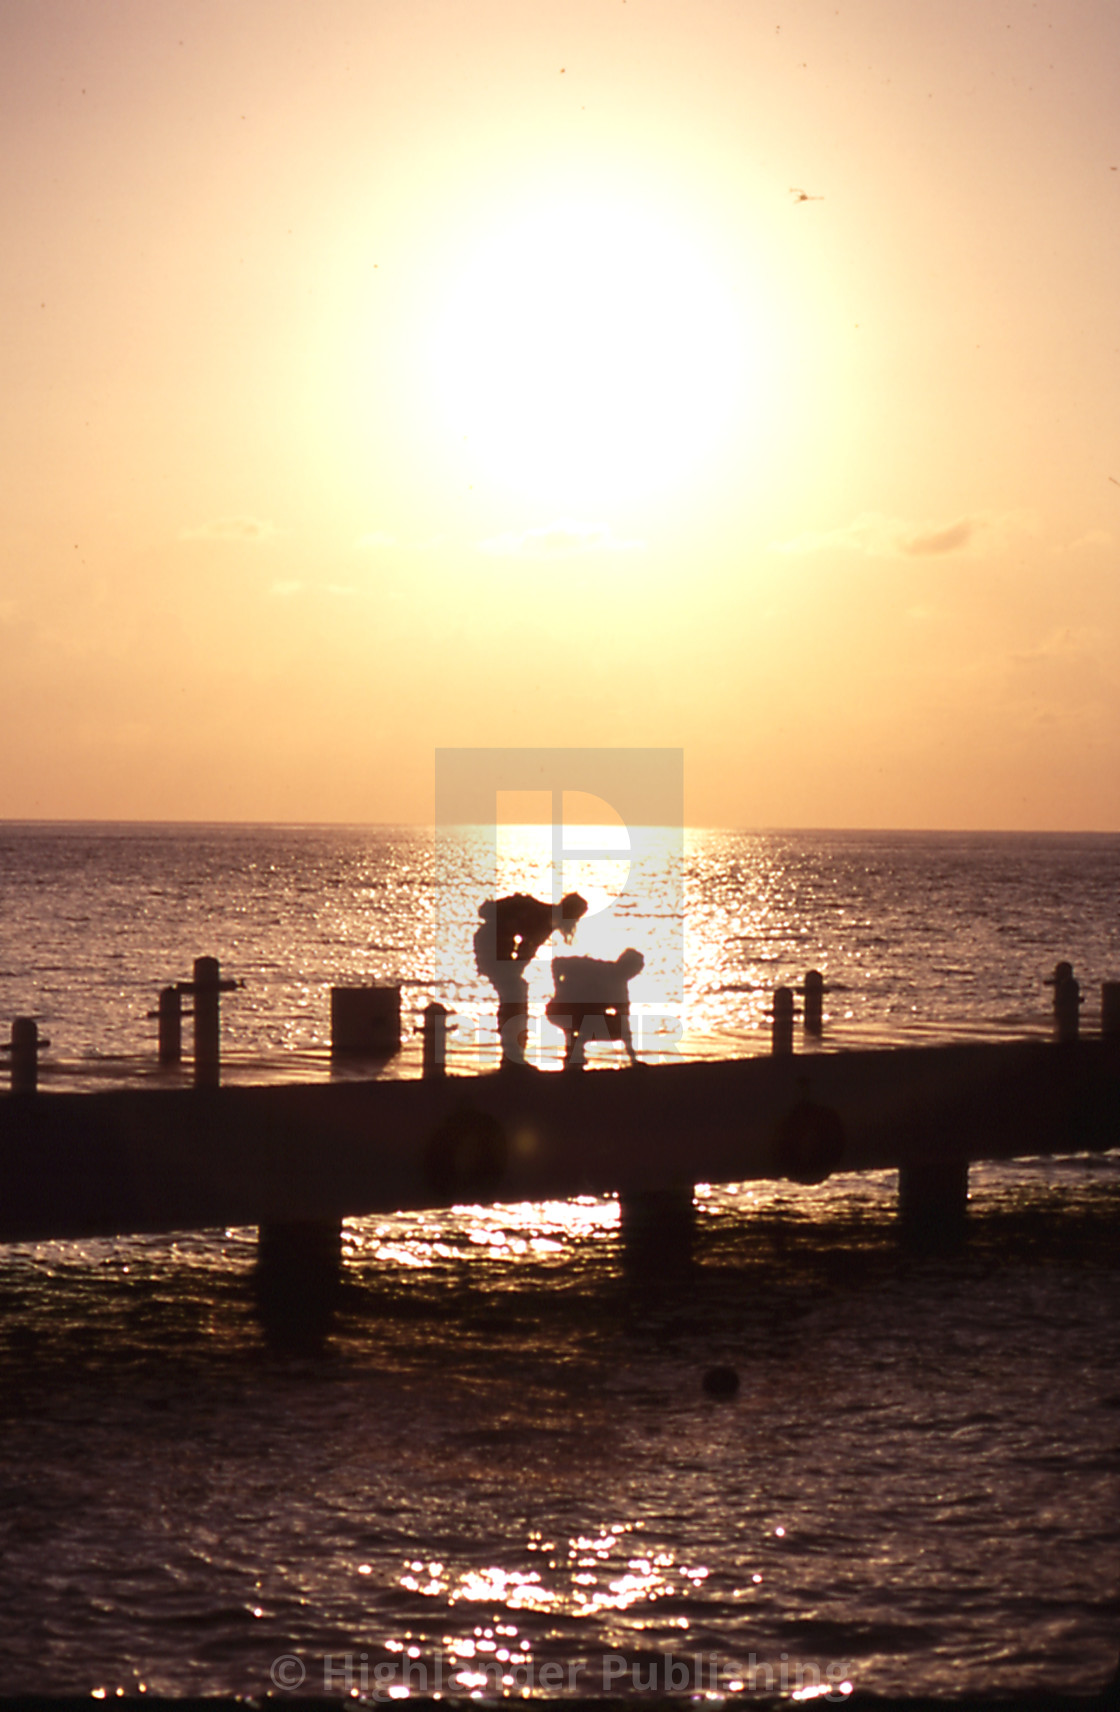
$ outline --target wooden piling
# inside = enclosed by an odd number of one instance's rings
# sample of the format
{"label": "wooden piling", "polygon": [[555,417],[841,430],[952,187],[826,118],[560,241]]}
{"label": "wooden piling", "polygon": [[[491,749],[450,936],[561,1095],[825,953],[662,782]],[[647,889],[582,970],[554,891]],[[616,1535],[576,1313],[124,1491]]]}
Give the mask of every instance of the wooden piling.
{"label": "wooden piling", "polygon": [[692,1185],[658,1190],[622,1193],[619,1197],[620,1211],[619,1229],[624,1269],[645,1280],[670,1274],[678,1276],[692,1267],[695,1228],[695,1199]]}
{"label": "wooden piling", "polygon": [[1048,982],[1054,989],[1054,1032],[1056,1041],[1060,1043],[1076,1042],[1079,1036],[1079,1013],[1082,1000],[1079,983],[1074,976],[1071,963],[1065,961],[1057,963],[1053,975]]}
{"label": "wooden piling", "polygon": [[216,958],[205,956],[194,960],[192,982],[193,1004],[194,1080],[197,1087],[217,1087],[220,1081],[220,997],[221,987],[220,964]]}
{"label": "wooden piling", "polygon": [[803,1029],[806,1034],[820,1037],[823,1032],[823,1000],[824,982],[822,974],[816,970],[811,970],[804,976],[803,997]]}
{"label": "wooden piling", "polygon": [[158,1017],[158,1053],[159,1063],[164,1066],[173,1066],[181,1064],[182,1050],[182,1004],[180,990],[176,985],[163,987],[159,994]]}
{"label": "wooden piling", "polygon": [[776,1057],[793,1054],[794,1004],[794,996],[791,988],[781,986],[774,990],[772,1016],[772,1052]]}
{"label": "wooden piling", "polygon": [[448,1010],[441,1003],[434,1001],[427,1005],[423,1014],[423,1042],[422,1075],[424,1079],[443,1078],[446,1074],[446,1041]]}
{"label": "wooden piling", "polygon": [[16,1094],[32,1094],[37,1092],[39,1039],[37,1022],[34,1018],[18,1017],[11,1023],[10,1048],[10,1063],[11,1093]]}
{"label": "wooden piling", "polygon": [[296,1349],[317,1346],[330,1330],[342,1285],[342,1227],[339,1219],[311,1219],[263,1224],[258,1229],[258,1256],[254,1282],[258,1312],[269,1342]]}

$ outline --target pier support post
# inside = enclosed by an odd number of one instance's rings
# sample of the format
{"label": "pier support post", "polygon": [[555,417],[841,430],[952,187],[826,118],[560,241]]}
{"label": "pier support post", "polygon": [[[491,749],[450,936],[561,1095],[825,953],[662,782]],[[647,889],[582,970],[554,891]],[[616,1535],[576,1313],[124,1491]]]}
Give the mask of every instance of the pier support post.
{"label": "pier support post", "polygon": [[803,1027],[805,1034],[820,1037],[823,1032],[823,999],[824,983],[822,974],[816,970],[811,970],[805,974],[803,992]]}
{"label": "pier support post", "polygon": [[899,1169],[899,1236],[905,1246],[918,1252],[933,1253],[949,1252],[962,1247],[966,1238],[969,1164],[967,1159],[919,1160],[901,1165]]}
{"label": "pier support post", "polygon": [[171,985],[160,989],[158,1008],[158,1060],[161,1066],[180,1065],[182,1056],[182,1009],[181,994],[177,986]]}
{"label": "pier support post", "polygon": [[620,1234],[624,1267],[628,1273],[646,1279],[664,1275],[678,1276],[691,1270],[695,1229],[695,1208],[694,1191],[691,1186],[620,1193]]}
{"label": "pier support post", "polygon": [[772,1053],[776,1056],[792,1055],[793,1051],[794,997],[792,990],[784,985],[774,990],[772,1017]]}
{"label": "pier support post", "polygon": [[38,1084],[38,1055],[39,1047],[38,1026],[35,1019],[27,1017],[17,1017],[11,1024],[10,1064],[11,1090],[13,1094],[36,1093]]}
{"label": "pier support post", "polygon": [[1103,1038],[1110,1041],[1115,1045],[1120,1043],[1120,982],[1104,982],[1101,988],[1101,1034]]}
{"label": "pier support post", "polygon": [[440,1003],[433,1001],[427,1005],[423,1014],[423,1041],[422,1074],[424,1079],[444,1078],[446,1074],[446,1040],[448,1009]]}
{"label": "pier support post", "polygon": [[341,1221],[336,1219],[277,1222],[259,1226],[255,1290],[260,1320],[269,1340],[281,1347],[302,1348],[317,1346],[329,1332],[341,1291],[342,1273]]}

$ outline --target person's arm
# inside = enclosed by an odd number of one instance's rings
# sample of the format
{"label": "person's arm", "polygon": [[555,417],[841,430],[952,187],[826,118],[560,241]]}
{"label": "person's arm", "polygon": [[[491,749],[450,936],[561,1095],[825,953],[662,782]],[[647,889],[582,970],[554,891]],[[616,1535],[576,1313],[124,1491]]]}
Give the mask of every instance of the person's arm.
{"label": "person's arm", "polygon": [[505,918],[510,934],[512,948],[510,954],[513,960],[521,964],[530,963],[553,931],[551,906],[520,892],[505,900],[507,908]]}

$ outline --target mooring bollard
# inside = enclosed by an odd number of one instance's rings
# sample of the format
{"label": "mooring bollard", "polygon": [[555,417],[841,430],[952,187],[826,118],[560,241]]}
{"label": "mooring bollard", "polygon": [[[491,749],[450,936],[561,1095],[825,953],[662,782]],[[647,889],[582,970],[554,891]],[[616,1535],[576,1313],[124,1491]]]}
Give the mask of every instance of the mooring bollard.
{"label": "mooring bollard", "polygon": [[446,1076],[446,1041],[448,1010],[441,1003],[434,1001],[426,1006],[423,1015],[423,1042],[422,1075],[424,1079],[440,1078]]}
{"label": "mooring bollard", "polygon": [[1102,1037],[1115,1043],[1120,1043],[1120,982],[1104,982],[1101,988],[1101,1033]]}
{"label": "mooring bollard", "polygon": [[[189,994],[193,996],[193,1012],[194,1082],[196,1086],[218,1086],[220,1079],[220,994],[224,991],[232,991],[244,984],[236,980],[221,980],[219,960],[212,957],[201,957],[194,960],[192,981],[177,983],[174,990],[177,995]],[[160,997],[160,1062],[178,1062],[178,1056],[164,1059],[165,995],[169,989],[162,989]],[[171,1021],[172,1006],[170,1000],[166,1002],[168,1051],[172,1049],[174,1026]]]}
{"label": "mooring bollard", "polygon": [[38,1084],[38,1054],[40,1044],[36,1019],[18,1016],[11,1024],[10,1064],[11,1090],[13,1094],[36,1093]]}
{"label": "mooring bollard", "polygon": [[772,1055],[789,1055],[793,1053],[794,1001],[792,989],[782,986],[774,990],[772,1016]]}
{"label": "mooring bollard", "polygon": [[158,1057],[160,1065],[171,1066],[180,1064],[182,1055],[182,1010],[181,993],[177,986],[172,985],[160,989],[158,1008]]}
{"label": "mooring bollard", "polygon": [[208,956],[194,959],[192,986],[193,995],[194,1079],[196,1086],[217,1086],[220,1080],[220,999],[221,985],[219,960]]}
{"label": "mooring bollard", "polygon": [[803,990],[803,1028],[805,1033],[819,1037],[823,1032],[823,1000],[824,982],[822,974],[816,970],[811,970],[805,974]]}
{"label": "mooring bollard", "polygon": [[1058,963],[1047,984],[1054,987],[1054,1021],[1055,1039],[1060,1043],[1076,1042],[1079,1035],[1079,1009],[1082,1002],[1079,983],[1074,976],[1071,963],[1064,961]]}

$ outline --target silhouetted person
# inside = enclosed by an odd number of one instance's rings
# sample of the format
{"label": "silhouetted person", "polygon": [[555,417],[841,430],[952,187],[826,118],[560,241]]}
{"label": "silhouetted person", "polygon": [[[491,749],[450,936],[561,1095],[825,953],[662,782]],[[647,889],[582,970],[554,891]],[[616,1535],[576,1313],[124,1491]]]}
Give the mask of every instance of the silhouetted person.
{"label": "silhouetted person", "polygon": [[644,969],[644,956],[634,949],[626,949],[613,961],[584,957],[553,958],[554,996],[547,1005],[545,1014],[565,1033],[565,1068],[582,1068],[585,1062],[583,1030],[586,1017],[605,1018],[607,1037],[623,1041],[631,1065],[638,1064],[630,1026],[629,981]]}
{"label": "silhouetted person", "polygon": [[479,909],[481,921],[473,939],[477,971],[492,983],[498,996],[498,1024],[503,1062],[524,1064],[524,1030],[528,1007],[528,990],[524,970],[553,932],[559,930],[569,941],[588,905],[578,893],[565,894],[558,907],[521,893],[482,903]]}

